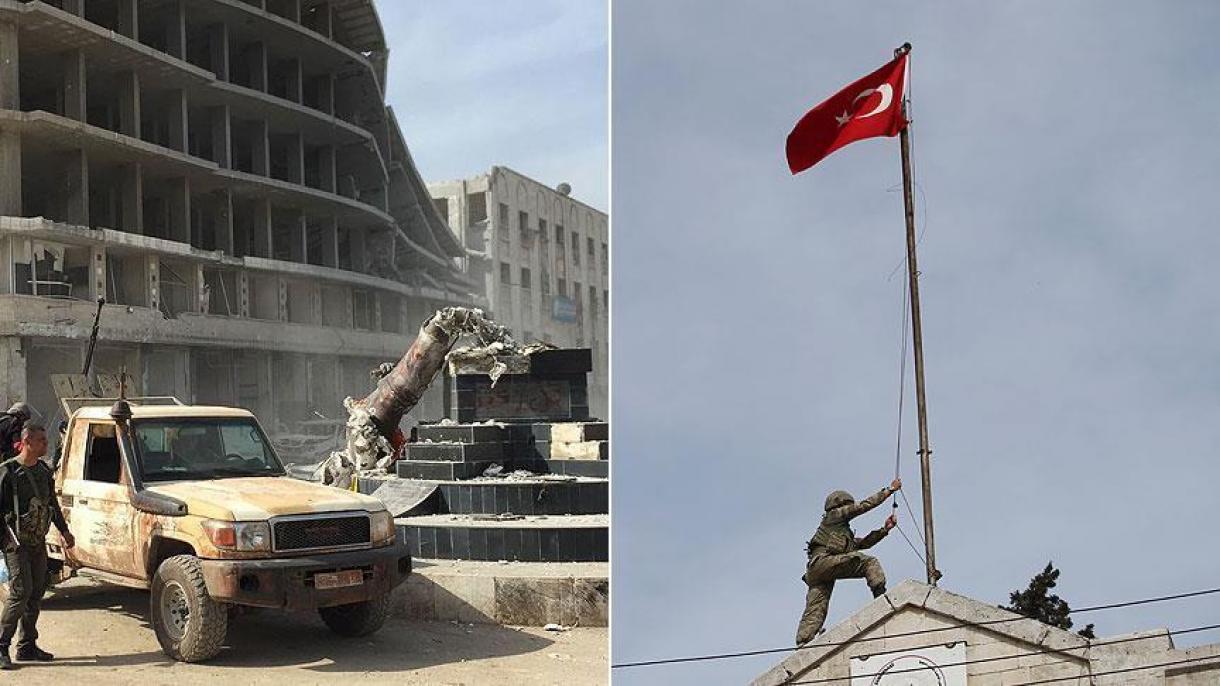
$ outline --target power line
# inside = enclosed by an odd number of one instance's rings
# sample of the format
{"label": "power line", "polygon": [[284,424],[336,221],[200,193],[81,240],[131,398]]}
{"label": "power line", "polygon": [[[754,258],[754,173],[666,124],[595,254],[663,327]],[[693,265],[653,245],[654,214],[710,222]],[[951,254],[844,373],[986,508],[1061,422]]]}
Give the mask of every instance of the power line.
{"label": "power line", "polygon": [[[1155,637],[1145,635],[1093,642],[1086,645],[1059,649],[1047,648],[1020,653],[939,664],[941,668],[954,667],[1031,657],[1051,653],[1066,653],[1073,650],[1085,650],[1096,646],[1111,645],[1143,640],[1148,640]],[[901,674],[927,671],[929,667],[913,667],[909,668],[857,675],[848,678],[834,677],[786,682],[793,685],[819,684],[849,681],[858,678],[872,678],[883,675]],[[1166,632],[1170,635],[1180,635],[1216,629],[1220,629],[1220,624],[1213,624]],[[939,646],[944,644],[925,645],[902,649],[906,651],[915,651]],[[1065,677],[1066,679],[1087,677],[1080,675]],[[1220,656],[1209,656],[1209,659],[1220,659]],[[1056,662],[1066,662],[1066,660],[1059,660]]]}
{"label": "power line", "polygon": [[[856,638],[843,641],[820,643],[816,645],[752,650],[736,652],[651,660],[614,664],[611,668],[627,668],[755,656],[791,652],[808,649],[849,645],[891,638],[897,638],[934,633],[964,628],[981,627],[1029,619],[1023,616],[1016,616],[1011,618],[988,620],[977,622],[966,622],[958,625],[901,632],[884,636]],[[1078,608],[1071,611],[1077,614],[1210,595],[1220,593],[1220,587],[1128,601],[1118,602]]]}

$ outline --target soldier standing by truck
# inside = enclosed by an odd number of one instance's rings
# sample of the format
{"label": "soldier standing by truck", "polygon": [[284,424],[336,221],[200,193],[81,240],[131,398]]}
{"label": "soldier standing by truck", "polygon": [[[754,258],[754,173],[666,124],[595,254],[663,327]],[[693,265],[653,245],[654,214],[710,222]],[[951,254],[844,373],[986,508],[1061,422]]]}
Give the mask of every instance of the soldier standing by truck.
{"label": "soldier standing by truck", "polygon": [[42,597],[46,590],[48,573],[46,536],[53,522],[61,534],[65,550],[74,547],[75,540],[69,530],[55,494],[52,471],[41,459],[46,452],[47,442],[45,429],[39,425],[26,423],[20,437],[20,449],[17,456],[0,464],[0,512],[5,524],[0,534],[5,560],[10,576],[8,597],[0,617],[0,669],[12,669],[9,648],[19,624],[22,631],[15,658],[21,661],[50,661],[54,656],[35,645],[38,633],[36,628]]}
{"label": "soldier standing by truck", "polygon": [[7,411],[0,415],[0,460],[11,458],[17,454],[16,444],[21,438],[21,434],[25,425],[31,418],[32,410],[29,404],[20,401],[14,403]]}

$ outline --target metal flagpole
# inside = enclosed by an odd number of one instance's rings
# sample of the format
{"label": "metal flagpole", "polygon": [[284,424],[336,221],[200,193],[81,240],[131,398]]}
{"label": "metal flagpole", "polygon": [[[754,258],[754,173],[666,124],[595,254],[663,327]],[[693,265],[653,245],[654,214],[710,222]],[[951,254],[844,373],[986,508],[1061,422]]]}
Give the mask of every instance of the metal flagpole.
{"label": "metal flagpole", "polygon": [[[908,279],[911,309],[919,432],[919,447],[923,509],[926,569],[928,583],[935,586],[941,575],[935,564],[934,535],[931,487],[931,451],[928,436],[921,321],[916,252],[916,238],[909,128],[909,124],[900,131],[900,139],[906,226]],[[911,46],[908,42],[895,50],[895,58],[910,52]],[[904,85],[903,117],[907,115],[906,89]]]}

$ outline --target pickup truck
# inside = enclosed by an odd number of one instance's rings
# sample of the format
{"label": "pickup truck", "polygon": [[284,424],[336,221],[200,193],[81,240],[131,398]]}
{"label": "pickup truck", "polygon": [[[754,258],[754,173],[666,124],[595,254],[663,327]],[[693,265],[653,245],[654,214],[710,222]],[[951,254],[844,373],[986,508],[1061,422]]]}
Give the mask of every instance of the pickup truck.
{"label": "pickup truck", "polygon": [[246,410],[228,407],[184,405],[175,400],[156,402],[134,398],[83,403],[70,411],[56,472],[56,491],[77,545],[66,551],[56,535],[47,538],[51,569],[62,579],[77,573],[111,583],[150,590],[150,622],[165,653],[178,661],[197,662],[215,656],[224,644],[230,613],[240,606],[317,610],[328,628],[343,636],[363,636],[378,630],[385,621],[390,592],[411,573],[411,558],[383,504],[375,498],[289,477],[255,417]]}

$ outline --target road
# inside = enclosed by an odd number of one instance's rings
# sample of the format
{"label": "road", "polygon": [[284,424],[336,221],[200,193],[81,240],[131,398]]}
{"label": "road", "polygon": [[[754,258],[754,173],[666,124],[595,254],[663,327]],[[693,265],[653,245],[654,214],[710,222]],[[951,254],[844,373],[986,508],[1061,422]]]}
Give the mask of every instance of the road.
{"label": "road", "polygon": [[219,682],[255,684],[375,684],[379,683],[467,685],[474,684],[605,684],[608,680],[608,631],[604,628],[579,628],[557,633],[533,628],[517,629],[499,626],[393,620],[371,638],[345,639],[333,635],[314,614],[260,610],[232,619],[225,650],[206,664],[184,664],[171,661],[162,654],[148,622],[148,593],[73,579],[46,597],[39,623],[40,645],[57,656],[50,664],[19,663],[20,669],[0,678],[22,683],[89,686],[104,684],[174,684],[178,686]]}

